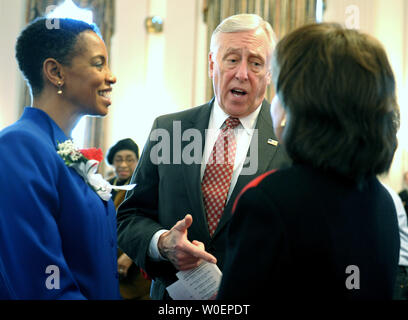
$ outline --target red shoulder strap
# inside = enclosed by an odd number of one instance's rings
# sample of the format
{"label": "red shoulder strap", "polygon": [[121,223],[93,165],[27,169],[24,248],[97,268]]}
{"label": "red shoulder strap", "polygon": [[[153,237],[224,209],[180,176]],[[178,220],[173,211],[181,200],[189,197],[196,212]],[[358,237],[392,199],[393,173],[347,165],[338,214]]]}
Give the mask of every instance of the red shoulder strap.
{"label": "red shoulder strap", "polygon": [[239,199],[245,191],[246,191],[251,188],[258,186],[259,184],[264,178],[277,171],[277,169],[273,169],[273,170],[268,171],[261,175],[255,178],[243,188],[237,197],[234,203],[232,211],[232,215],[235,212],[236,206]]}

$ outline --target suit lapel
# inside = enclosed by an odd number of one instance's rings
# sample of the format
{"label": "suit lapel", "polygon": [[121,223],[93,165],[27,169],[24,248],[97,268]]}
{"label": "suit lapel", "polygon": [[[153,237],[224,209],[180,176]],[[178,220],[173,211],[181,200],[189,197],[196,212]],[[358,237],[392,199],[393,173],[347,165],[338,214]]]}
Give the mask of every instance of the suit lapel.
{"label": "suit lapel", "polygon": [[[257,124],[256,128],[258,129],[258,167],[256,176],[266,171],[271,169],[271,163],[278,149],[277,144],[278,140],[274,133],[272,121],[270,113],[270,106],[268,102],[264,100]],[[276,141],[276,145],[274,144]]]}
{"label": "suit lapel", "polygon": [[[203,239],[209,239],[210,238],[208,230],[206,215],[202,198],[201,185],[201,163],[193,163],[189,165],[183,164],[183,173],[186,186],[192,209],[197,213],[194,216],[194,222],[192,227],[199,233],[200,233]],[[182,133],[189,129],[195,129],[199,130],[201,139],[201,155],[203,155],[205,142],[205,131],[208,127],[209,119],[211,112],[211,108],[213,101],[212,99],[208,104],[198,108],[197,112],[193,114],[193,117],[182,123]],[[190,141],[182,141],[182,150],[192,142]]]}
{"label": "suit lapel", "polygon": [[[270,113],[270,104],[264,99],[257,121],[256,127],[258,134],[257,140],[258,150],[252,150],[256,152],[257,151],[258,157],[258,162],[256,172],[255,174],[245,175],[240,175],[229,200],[224,210],[224,213],[221,218],[217,228],[214,234],[214,236],[223,229],[232,216],[232,208],[237,197],[244,187],[257,176],[271,168],[269,168],[271,162],[274,156],[277,151],[277,147],[274,145],[267,142],[272,140],[278,141],[274,133]],[[255,141],[256,137],[252,137],[251,146]],[[248,150],[247,158],[249,156],[250,150]],[[250,149],[253,149],[252,145]]]}

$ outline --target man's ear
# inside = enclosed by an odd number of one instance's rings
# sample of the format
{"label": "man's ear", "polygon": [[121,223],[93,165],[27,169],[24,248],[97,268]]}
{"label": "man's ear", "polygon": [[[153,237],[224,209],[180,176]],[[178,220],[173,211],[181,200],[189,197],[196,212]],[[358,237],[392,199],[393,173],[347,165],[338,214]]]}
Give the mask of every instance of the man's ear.
{"label": "man's ear", "polygon": [[209,64],[208,62],[209,69],[208,72],[209,72],[209,76],[212,80],[213,77],[214,63],[213,59],[216,57],[212,56],[215,54],[213,52],[209,52],[208,59]]}
{"label": "man's ear", "polygon": [[58,87],[59,86],[63,85],[64,79],[64,74],[63,69],[61,64],[53,58],[47,58],[43,63],[43,71],[44,79],[47,80],[53,84]]}
{"label": "man's ear", "polygon": [[267,85],[269,86],[271,83],[272,76],[271,73],[270,68],[267,72],[266,77]]}

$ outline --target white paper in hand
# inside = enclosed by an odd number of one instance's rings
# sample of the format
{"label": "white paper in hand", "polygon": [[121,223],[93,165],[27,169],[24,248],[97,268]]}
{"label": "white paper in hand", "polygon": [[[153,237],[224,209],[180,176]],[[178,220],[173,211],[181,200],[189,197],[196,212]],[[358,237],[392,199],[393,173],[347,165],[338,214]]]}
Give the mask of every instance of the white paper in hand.
{"label": "white paper in hand", "polygon": [[209,262],[202,262],[199,266],[193,269],[185,271],[179,271],[176,275],[179,280],[166,288],[171,298],[175,300],[207,300],[216,298],[221,281],[222,274],[217,265]]}

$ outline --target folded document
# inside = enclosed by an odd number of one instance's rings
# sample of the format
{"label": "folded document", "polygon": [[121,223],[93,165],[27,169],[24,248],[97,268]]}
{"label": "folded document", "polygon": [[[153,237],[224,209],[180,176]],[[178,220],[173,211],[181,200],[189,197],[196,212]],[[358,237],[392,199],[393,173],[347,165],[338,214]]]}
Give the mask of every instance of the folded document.
{"label": "folded document", "polygon": [[171,298],[175,300],[206,300],[215,299],[220,285],[222,274],[216,264],[206,262],[202,262],[199,266],[193,269],[185,271],[179,271],[176,275],[179,280],[166,288]]}

